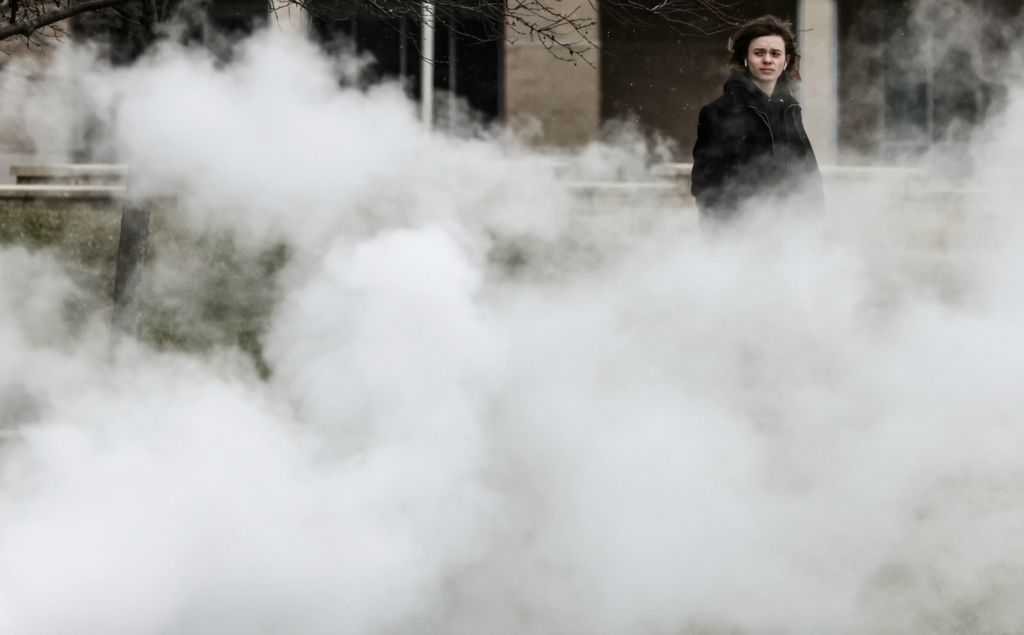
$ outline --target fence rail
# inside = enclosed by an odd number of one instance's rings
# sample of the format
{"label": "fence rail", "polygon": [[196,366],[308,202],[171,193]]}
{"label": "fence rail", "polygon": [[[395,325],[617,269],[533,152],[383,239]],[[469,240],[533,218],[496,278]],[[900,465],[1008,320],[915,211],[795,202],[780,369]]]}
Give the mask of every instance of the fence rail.
{"label": "fence rail", "polygon": [[149,230],[150,212],[148,207],[127,201],[128,188],[125,182],[128,166],[113,164],[60,164],[40,166],[12,166],[9,173],[17,179],[15,185],[0,185],[0,200],[27,202],[39,200],[57,200],[69,202],[108,202],[121,205],[121,217],[114,285],[112,323],[115,330],[122,333],[134,333],[138,323],[137,291],[141,282]]}
{"label": "fence rail", "polygon": [[38,199],[56,199],[74,201],[108,201],[123,198],[127,191],[124,185],[84,185],[44,184],[34,183],[31,184],[0,185],[0,199],[26,201]]}
{"label": "fence rail", "polygon": [[116,184],[123,183],[127,180],[128,166],[123,164],[48,164],[44,165],[18,165],[10,167],[10,174],[14,177],[17,184],[66,184],[71,185],[104,184]]}

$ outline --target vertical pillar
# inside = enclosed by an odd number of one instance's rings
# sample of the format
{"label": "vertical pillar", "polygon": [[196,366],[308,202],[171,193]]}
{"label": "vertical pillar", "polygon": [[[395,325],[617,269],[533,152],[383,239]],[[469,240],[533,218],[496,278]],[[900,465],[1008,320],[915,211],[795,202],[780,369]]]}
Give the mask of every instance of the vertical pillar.
{"label": "vertical pillar", "polygon": [[115,278],[112,321],[114,330],[120,334],[136,335],[139,321],[139,305],[138,298],[149,232],[150,213],[147,205],[140,206],[134,203],[125,203],[122,214]]}
{"label": "vertical pillar", "polygon": [[[506,26],[506,42],[504,52],[504,71],[503,110],[506,122],[513,127],[540,124],[540,134],[534,139],[539,145],[578,146],[595,139],[600,126],[600,68],[598,14],[598,0],[569,0],[552,4],[559,13],[588,23],[585,33],[588,43],[573,29],[562,25],[553,29],[543,13],[512,10],[514,14]],[[559,43],[571,44],[573,52],[555,43],[549,51],[550,41],[546,44],[536,33],[529,32],[529,24],[545,29],[546,37],[555,37]]]}
{"label": "vertical pillar", "polygon": [[427,0],[422,3],[421,40],[420,47],[421,60],[420,93],[421,120],[426,128],[432,128],[434,121],[433,107],[434,103],[435,36],[436,30],[435,13],[436,9],[433,0]]}
{"label": "vertical pillar", "polygon": [[310,15],[305,9],[292,2],[285,0],[272,0],[269,4],[271,11],[270,19],[272,24],[276,23],[278,29],[283,32],[305,36],[309,33],[310,23]]}
{"label": "vertical pillar", "polygon": [[799,44],[802,56],[800,94],[803,110],[804,123],[820,164],[834,164],[837,159],[838,147],[838,36],[836,0],[799,0],[798,18]]}

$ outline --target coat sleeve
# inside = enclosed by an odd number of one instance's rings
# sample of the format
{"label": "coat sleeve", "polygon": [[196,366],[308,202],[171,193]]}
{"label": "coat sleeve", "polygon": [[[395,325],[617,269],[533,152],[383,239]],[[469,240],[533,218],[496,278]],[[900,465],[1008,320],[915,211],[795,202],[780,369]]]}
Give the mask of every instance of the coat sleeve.
{"label": "coat sleeve", "polygon": [[721,142],[721,135],[709,110],[706,106],[700,111],[697,128],[697,139],[693,149],[693,164],[691,176],[691,193],[695,198],[700,209],[708,209],[715,206],[720,193],[725,171],[723,150]]}
{"label": "coat sleeve", "polygon": [[808,153],[806,157],[806,186],[810,203],[817,211],[826,212],[826,205],[823,181],[821,174],[813,149],[808,144]]}

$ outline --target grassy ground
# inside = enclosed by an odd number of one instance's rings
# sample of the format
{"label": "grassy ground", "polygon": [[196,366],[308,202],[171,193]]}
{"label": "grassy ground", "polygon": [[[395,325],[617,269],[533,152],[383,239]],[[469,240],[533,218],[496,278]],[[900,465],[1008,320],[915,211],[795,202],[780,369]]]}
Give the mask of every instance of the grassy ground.
{"label": "grassy ground", "polygon": [[[275,275],[287,261],[287,251],[283,245],[257,250],[240,249],[228,235],[197,235],[175,221],[174,211],[165,207],[153,209],[140,297],[140,338],[157,348],[196,351],[225,346],[236,346],[247,352],[264,377],[271,371],[262,357],[261,339],[278,293]],[[92,318],[110,319],[120,225],[120,207],[109,203],[54,201],[28,202],[0,201],[0,245],[20,245],[33,250],[44,250],[53,253],[83,293],[61,309],[72,326]]]}

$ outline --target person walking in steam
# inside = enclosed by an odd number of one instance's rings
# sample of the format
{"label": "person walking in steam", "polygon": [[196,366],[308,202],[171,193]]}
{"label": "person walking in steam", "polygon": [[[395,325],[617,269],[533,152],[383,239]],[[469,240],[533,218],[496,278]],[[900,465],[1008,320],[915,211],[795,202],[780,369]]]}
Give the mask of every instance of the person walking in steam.
{"label": "person walking in steam", "polygon": [[801,107],[790,90],[799,76],[799,56],[792,24],[774,16],[764,16],[746,23],[730,38],[729,49],[733,72],[724,85],[724,94],[701,109],[698,121],[697,140],[693,149],[691,192],[696,199],[702,223],[734,221],[743,208],[774,197],[801,196],[794,202],[821,210],[825,203],[817,161],[802,122]]}

